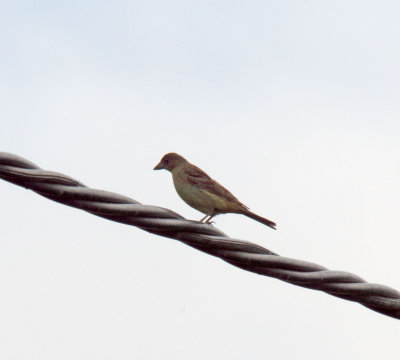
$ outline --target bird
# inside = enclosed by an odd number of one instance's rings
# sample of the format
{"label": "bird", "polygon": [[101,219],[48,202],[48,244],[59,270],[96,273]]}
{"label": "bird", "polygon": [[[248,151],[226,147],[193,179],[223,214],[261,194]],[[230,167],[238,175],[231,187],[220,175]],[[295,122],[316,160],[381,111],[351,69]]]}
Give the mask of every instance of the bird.
{"label": "bird", "polygon": [[249,208],[242,203],[230,192],[198,167],[190,163],[183,157],[176,153],[167,153],[154,168],[153,170],[159,170],[164,169],[170,171],[172,174],[174,186],[179,196],[190,206],[206,215],[200,221],[208,224],[212,224],[211,219],[216,215],[228,213],[235,213],[244,215],[270,227],[276,230],[276,224],[272,221],[262,217],[250,211]]}

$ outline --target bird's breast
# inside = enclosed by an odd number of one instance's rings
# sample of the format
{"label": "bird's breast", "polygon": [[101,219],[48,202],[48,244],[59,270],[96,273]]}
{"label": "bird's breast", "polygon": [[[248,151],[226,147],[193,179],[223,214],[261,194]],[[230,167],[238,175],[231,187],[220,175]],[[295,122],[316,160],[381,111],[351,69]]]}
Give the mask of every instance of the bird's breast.
{"label": "bird's breast", "polygon": [[226,200],[205,190],[198,186],[190,184],[184,177],[179,174],[173,174],[173,179],[175,188],[180,197],[189,205],[194,208],[205,214],[210,214],[217,210],[217,212],[223,212],[226,207]]}

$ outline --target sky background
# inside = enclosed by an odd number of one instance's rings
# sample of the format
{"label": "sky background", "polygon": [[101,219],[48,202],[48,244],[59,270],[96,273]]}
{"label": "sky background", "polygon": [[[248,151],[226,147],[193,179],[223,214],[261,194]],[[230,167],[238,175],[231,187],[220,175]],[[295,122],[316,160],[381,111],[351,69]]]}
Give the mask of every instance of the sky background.
{"label": "sky background", "polygon": [[[3,1],[0,5],[0,150],[20,155],[46,169],[62,172],[91,187],[121,193],[143,203],[169,208],[190,219],[200,219],[203,215],[187,206],[174,191],[170,173],[151,171],[165,153],[176,151],[209,173],[257,213],[278,223],[278,232],[240,215],[217,216],[215,226],[230,236],[254,242],[285,256],[317,263],[332,269],[352,272],[373,283],[384,284],[400,290],[399,238],[400,188],[400,40],[399,3],[395,1],[110,1]],[[0,181],[0,359],[9,359],[290,359],[399,359],[400,321],[373,312],[360,305],[241,270],[175,241],[57,204],[5,181]]]}

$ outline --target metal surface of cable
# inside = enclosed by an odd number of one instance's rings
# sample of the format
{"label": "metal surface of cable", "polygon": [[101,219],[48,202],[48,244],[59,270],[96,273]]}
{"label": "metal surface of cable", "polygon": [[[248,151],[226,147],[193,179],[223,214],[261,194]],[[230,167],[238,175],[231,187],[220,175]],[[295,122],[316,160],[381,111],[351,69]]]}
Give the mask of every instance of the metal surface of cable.
{"label": "metal surface of cable", "polygon": [[0,152],[0,178],[15,184],[32,190],[45,197],[63,204],[78,208],[107,219],[135,226],[147,231],[158,235],[176,239],[188,245],[211,255],[216,256],[229,263],[245,270],[272,277],[303,287],[322,291],[334,296],[344,299],[357,302],[375,311],[395,318],[400,319],[400,293],[392,288],[382,285],[368,283],[361,278],[351,273],[340,271],[331,271],[320,265],[298,260],[282,257],[263,247],[246,241],[231,238],[213,226],[194,221],[187,220],[178,214],[170,210],[155,206],[143,205],[132,199],[118,194],[89,188],[71,177],[55,172],[43,170],[34,164],[18,156],[8,153]]}

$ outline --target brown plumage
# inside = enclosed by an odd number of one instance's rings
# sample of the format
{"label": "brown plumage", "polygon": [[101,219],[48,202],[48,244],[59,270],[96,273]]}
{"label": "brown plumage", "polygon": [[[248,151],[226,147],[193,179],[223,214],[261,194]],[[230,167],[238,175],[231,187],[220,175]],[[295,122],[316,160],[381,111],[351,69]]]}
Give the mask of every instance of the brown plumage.
{"label": "brown plumage", "polygon": [[166,169],[172,173],[175,188],[180,197],[190,206],[198,210],[206,215],[200,220],[209,223],[214,216],[225,213],[236,213],[245,215],[274,229],[277,224],[252,212],[233,195],[226,189],[202,170],[189,162],[177,153],[167,153],[161,160],[154,170]]}

